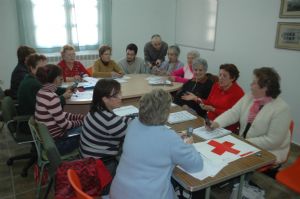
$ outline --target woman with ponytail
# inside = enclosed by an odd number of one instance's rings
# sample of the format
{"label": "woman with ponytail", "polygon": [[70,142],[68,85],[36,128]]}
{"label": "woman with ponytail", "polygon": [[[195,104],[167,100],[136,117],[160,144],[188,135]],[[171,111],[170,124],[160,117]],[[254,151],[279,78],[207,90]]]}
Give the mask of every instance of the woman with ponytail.
{"label": "woman with ponytail", "polygon": [[112,79],[102,79],[97,82],[94,89],[92,103],[90,111],[84,119],[82,131],[80,138],[80,152],[83,157],[90,157],[99,158],[103,161],[106,166],[110,171],[112,176],[114,176],[117,165],[116,157],[119,153],[120,147],[123,141],[125,136],[125,132],[127,125],[131,118],[127,116],[122,117],[115,114],[112,110],[121,106],[121,88],[120,83]]}
{"label": "woman with ponytail", "polygon": [[75,114],[64,112],[59,98],[55,92],[58,86],[60,86],[63,80],[61,67],[52,64],[48,64],[44,67],[39,67],[36,73],[37,78],[44,86],[37,92],[36,100],[35,119],[39,122],[43,123],[47,126],[49,131],[51,135],[54,139],[57,147],[61,155],[71,152],[79,146],[79,136],[75,136],[69,137],[69,134],[81,134],[81,126],[83,122],[83,115],[79,114]]}

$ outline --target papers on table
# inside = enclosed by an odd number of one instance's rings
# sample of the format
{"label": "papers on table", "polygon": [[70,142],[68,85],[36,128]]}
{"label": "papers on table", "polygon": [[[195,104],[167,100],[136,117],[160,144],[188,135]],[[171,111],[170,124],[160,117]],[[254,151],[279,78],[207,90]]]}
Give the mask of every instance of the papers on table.
{"label": "papers on table", "polygon": [[86,77],[84,77],[83,80],[95,86],[96,83],[101,79],[103,78]]}
{"label": "papers on table", "polygon": [[168,118],[168,123],[173,124],[187,121],[197,119],[197,117],[188,112],[184,110],[185,111],[181,111],[172,113],[171,112]]}
{"label": "papers on table", "polygon": [[145,79],[148,81],[148,84],[153,85],[172,85],[172,82],[170,80],[166,80],[166,78],[165,77],[157,76],[151,76]]}
{"label": "papers on table", "polygon": [[84,101],[92,99],[93,95],[93,90],[87,90],[89,91],[81,92],[77,91],[76,93],[71,96],[71,100],[74,101]]}
{"label": "papers on table", "polygon": [[85,89],[93,89],[95,86],[95,84],[90,82],[79,82],[77,86],[78,87],[83,87]]}
{"label": "papers on table", "polygon": [[230,135],[228,135],[223,137],[210,140],[203,142],[192,144],[195,148],[200,154],[203,159],[203,169],[201,172],[193,173],[188,173],[198,179],[202,180],[208,177],[212,177],[216,175],[220,171],[231,162],[243,157],[253,154],[261,150]]}
{"label": "papers on table", "polygon": [[137,113],[139,112],[138,108],[134,107],[136,106],[128,105],[130,106],[124,106],[119,108],[113,109],[113,111],[116,115],[123,116],[124,116]]}
{"label": "papers on table", "polygon": [[223,128],[218,128],[214,130],[210,131],[207,131],[205,127],[203,126],[198,128],[197,128],[193,130],[193,133],[198,136],[206,140],[207,140],[220,137],[227,135],[228,135],[232,132]]}

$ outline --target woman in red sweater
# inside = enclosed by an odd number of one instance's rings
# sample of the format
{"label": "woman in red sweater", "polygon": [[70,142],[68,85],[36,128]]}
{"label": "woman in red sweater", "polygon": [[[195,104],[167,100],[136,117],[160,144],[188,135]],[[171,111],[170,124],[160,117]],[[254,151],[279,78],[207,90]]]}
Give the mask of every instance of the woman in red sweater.
{"label": "woman in red sweater", "polygon": [[[214,120],[218,116],[224,112],[232,107],[244,94],[243,89],[238,85],[236,81],[239,76],[239,71],[234,64],[224,64],[220,66],[219,75],[219,81],[214,84],[209,95],[207,99],[202,99],[198,97],[191,93],[183,96],[182,98],[186,100],[193,100],[199,103],[202,109],[207,110],[207,115],[209,120]],[[225,128],[230,129],[233,133],[238,132],[238,124],[234,124]]]}

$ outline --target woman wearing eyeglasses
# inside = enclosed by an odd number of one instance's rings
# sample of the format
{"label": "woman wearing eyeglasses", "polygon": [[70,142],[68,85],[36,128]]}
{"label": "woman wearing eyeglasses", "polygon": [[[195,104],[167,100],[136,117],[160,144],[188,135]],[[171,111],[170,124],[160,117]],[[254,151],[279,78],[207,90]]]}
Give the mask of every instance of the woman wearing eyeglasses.
{"label": "woman wearing eyeglasses", "polygon": [[75,49],[73,46],[69,45],[64,45],[61,51],[61,55],[62,59],[58,64],[61,68],[63,72],[63,77],[65,82],[82,81],[82,76],[88,76],[89,74],[81,62],[75,60],[76,58]]}
{"label": "woman wearing eyeglasses", "polygon": [[115,172],[117,165],[116,157],[119,153],[120,146],[125,136],[125,132],[128,123],[132,118],[125,116],[124,117],[118,116],[112,110],[121,106],[121,88],[120,83],[112,79],[102,79],[97,82],[94,89],[92,103],[91,108],[89,112],[84,119],[84,125],[83,123],[82,133],[80,137],[80,152],[83,157],[93,157],[102,160],[113,176]]}

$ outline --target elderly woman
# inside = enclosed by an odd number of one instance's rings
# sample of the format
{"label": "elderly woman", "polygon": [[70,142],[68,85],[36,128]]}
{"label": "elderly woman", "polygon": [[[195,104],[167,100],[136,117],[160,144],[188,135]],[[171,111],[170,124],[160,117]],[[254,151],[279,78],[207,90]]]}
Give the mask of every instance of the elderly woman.
{"label": "elderly woman", "polygon": [[272,153],[276,156],[276,163],[280,163],[286,160],[290,145],[290,140],[289,125],[291,121],[291,117],[289,107],[283,99],[279,97],[280,92],[280,78],[278,74],[273,68],[263,67],[254,70],[253,72],[254,76],[251,85],[251,94],[246,95],[231,109],[222,114],[213,121],[210,127],[214,128],[227,126],[236,122],[240,122],[240,128],[239,135],[242,136],[252,143]]}
{"label": "elderly woman", "polygon": [[104,45],[100,47],[99,52],[99,59],[95,61],[94,65],[93,66],[93,77],[117,77],[121,77],[125,74],[124,73],[120,67],[119,67],[115,61],[111,60],[111,55],[112,49],[110,46]]}
{"label": "elderly woman", "polygon": [[190,172],[197,172],[202,170],[202,160],[199,154],[192,145],[184,143],[180,136],[176,134],[173,130],[169,129],[164,126],[170,113],[171,95],[160,88],[144,95],[140,101],[139,118],[134,120],[129,124],[123,147],[123,151],[116,174],[111,186],[110,195],[111,199],[127,198],[134,199],[150,199],[154,198],[169,199],[174,198],[175,194],[171,182],[171,177],[174,167],[178,165]]}
{"label": "elderly woman", "polygon": [[183,67],[185,65],[180,61],[178,59],[180,53],[180,49],[178,46],[174,45],[173,45],[169,47],[167,52],[168,58],[168,60],[163,62],[160,66],[154,66],[150,72],[156,75],[170,75],[173,71]]}
{"label": "elderly woman", "polygon": [[183,67],[173,71],[169,79],[174,82],[180,82],[184,83],[193,78],[194,74],[194,72],[192,66],[193,60],[199,58],[200,56],[199,52],[195,50],[193,50],[187,53],[187,65],[186,65]]}
{"label": "elderly woman", "polygon": [[82,81],[82,76],[87,76],[89,75],[83,64],[78,61],[75,60],[76,57],[75,50],[74,46],[70,45],[64,45],[61,51],[61,55],[62,59],[58,64],[62,69],[64,81],[69,82],[78,81]]}
{"label": "elderly woman", "polygon": [[[203,99],[198,97],[192,93],[187,94],[182,97],[185,100],[192,100],[199,103],[202,109],[208,112],[207,115],[209,120],[214,120],[218,116],[224,112],[232,107],[244,94],[244,92],[241,87],[237,84],[236,80],[238,79],[239,75],[239,71],[234,64],[224,64],[220,66],[219,75],[219,81],[214,84],[209,95],[207,99]],[[238,131],[238,124],[234,124],[225,128],[228,129],[235,133]]]}
{"label": "elderly woman", "polygon": [[174,103],[179,105],[181,106],[186,105],[188,106],[197,112],[197,114],[201,116],[201,117],[205,117],[206,115],[206,111],[201,108],[197,102],[190,100],[185,100],[183,96],[192,93],[196,96],[203,99],[207,99],[207,97],[208,97],[213,84],[213,80],[210,78],[209,74],[206,73],[208,67],[207,62],[205,59],[197,58],[193,61],[192,65],[192,69],[194,72],[194,78],[188,81],[184,84],[182,88],[176,95],[174,99]]}

